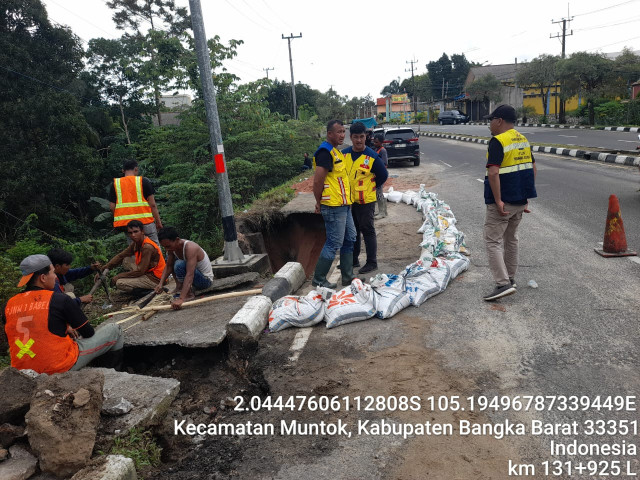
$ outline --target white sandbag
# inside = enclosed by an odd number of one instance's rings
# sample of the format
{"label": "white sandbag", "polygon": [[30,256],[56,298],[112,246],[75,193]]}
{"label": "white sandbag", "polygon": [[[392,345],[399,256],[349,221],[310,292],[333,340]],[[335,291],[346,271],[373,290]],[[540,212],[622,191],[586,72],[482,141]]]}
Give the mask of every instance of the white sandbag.
{"label": "white sandbag", "polygon": [[312,290],[305,296],[285,296],[275,301],[269,314],[268,323],[270,332],[276,332],[291,327],[308,327],[321,322],[324,316],[325,312],[326,299],[330,298],[334,291],[320,287],[316,290]]}
{"label": "white sandbag", "polygon": [[463,272],[467,270],[470,264],[470,259],[467,257],[459,253],[453,253],[445,258],[444,261],[449,266],[451,274],[451,279],[453,279]]}
{"label": "white sandbag", "polygon": [[373,291],[370,285],[364,284],[361,280],[356,278],[349,286],[333,294],[328,303],[325,310],[325,319],[327,328],[333,328],[338,326],[371,318],[376,314],[375,299]]}
{"label": "white sandbag", "polygon": [[398,275],[377,274],[372,280],[371,284],[375,297],[376,312],[375,316],[382,319],[386,319],[390,318],[411,304],[411,295],[405,291],[404,278]]}
{"label": "white sandbag", "polygon": [[420,305],[429,298],[445,290],[451,278],[449,265],[440,259],[434,259],[431,265],[418,261],[406,267],[405,272],[402,273],[405,278],[405,290],[410,294],[412,304],[416,306]]}
{"label": "white sandbag", "polygon": [[416,192],[412,190],[408,190],[402,194],[402,202],[407,203],[405,204],[411,205],[413,201],[413,199],[417,196],[417,192]]}
{"label": "white sandbag", "polygon": [[402,201],[402,196],[403,196],[402,192],[396,191],[391,191],[393,192],[389,192],[387,196],[387,200],[390,202],[399,203]]}

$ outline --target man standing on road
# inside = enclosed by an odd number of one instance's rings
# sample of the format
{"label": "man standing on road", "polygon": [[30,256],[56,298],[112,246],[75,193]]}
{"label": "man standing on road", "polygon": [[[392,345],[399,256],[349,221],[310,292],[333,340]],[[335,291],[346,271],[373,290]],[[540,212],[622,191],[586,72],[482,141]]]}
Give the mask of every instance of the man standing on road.
{"label": "man standing on road", "polygon": [[317,262],[312,281],[312,286],[322,286],[335,289],[337,284],[329,282],[326,277],[330,269],[337,250],[340,249],[340,265],[343,286],[349,285],[353,279],[353,247],[356,237],[356,233],[351,210],[351,190],[344,155],[336,148],[344,142],[345,130],[343,123],[339,120],[330,120],[327,125],[327,140],[321,144],[314,155],[314,162],[315,170],[313,182],[313,192],[316,200],[315,213],[321,213],[324,219],[326,234],[326,240]]}
{"label": "man standing on road", "polygon": [[[388,168],[388,154],[386,150],[383,145],[384,136],[381,134],[376,134],[374,137],[374,149],[384,164],[385,168]],[[383,195],[383,187],[381,184],[377,186],[376,192],[378,209],[378,214],[377,218],[385,218],[387,215],[387,205],[386,200]]]}
{"label": "man standing on road", "polygon": [[484,227],[484,236],[489,265],[495,282],[495,289],[490,293],[482,298],[486,301],[492,301],[516,292],[515,276],[518,264],[518,240],[517,229],[522,217],[523,212],[527,212],[528,199],[537,197],[535,186],[536,167],[528,140],[513,128],[517,118],[514,108],[508,105],[500,105],[486,118],[490,121],[489,128],[493,137],[489,142],[488,147],[484,193],[486,208],[486,215]]}
{"label": "man standing on road", "polygon": [[379,156],[370,148],[366,146],[366,126],[359,121],[350,126],[350,137],[353,145],[341,151],[345,158],[353,202],[352,207],[352,213],[356,231],[356,239],[353,250],[353,266],[359,266],[359,255],[361,247],[361,234],[364,239],[367,259],[365,264],[359,271],[362,275],[377,269],[377,242],[374,221],[375,208],[377,197],[377,186],[381,187],[389,176]]}
{"label": "man standing on road", "polygon": [[149,179],[138,175],[138,163],[130,158],[123,163],[123,177],[114,179],[110,189],[109,196],[110,208],[114,217],[113,227],[125,232],[129,220],[139,220],[144,226],[144,234],[159,245],[157,230],[163,227],[154,197],[154,188]]}

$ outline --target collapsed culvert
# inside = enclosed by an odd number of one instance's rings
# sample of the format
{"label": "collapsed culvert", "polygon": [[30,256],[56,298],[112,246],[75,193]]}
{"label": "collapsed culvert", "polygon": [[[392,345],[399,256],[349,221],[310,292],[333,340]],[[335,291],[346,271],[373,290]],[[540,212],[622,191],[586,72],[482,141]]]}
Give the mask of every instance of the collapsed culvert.
{"label": "collapsed culvert", "polygon": [[[283,213],[279,211],[274,211],[269,216],[253,217],[245,217],[242,222],[242,232],[245,237],[250,238],[261,237],[258,243],[262,243],[264,250],[268,255],[272,272],[276,272],[288,262],[297,262],[302,265],[307,276],[312,274],[316,263],[325,242],[326,236],[324,222],[321,215],[301,212],[289,213]],[[255,244],[255,239],[250,242]]]}

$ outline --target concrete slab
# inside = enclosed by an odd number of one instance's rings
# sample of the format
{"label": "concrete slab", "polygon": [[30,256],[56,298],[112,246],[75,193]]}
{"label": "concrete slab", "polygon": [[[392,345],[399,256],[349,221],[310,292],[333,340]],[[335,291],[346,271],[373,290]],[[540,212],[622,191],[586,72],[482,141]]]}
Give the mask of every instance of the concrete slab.
{"label": "concrete slab", "polygon": [[[187,307],[177,311],[169,310],[159,312],[146,321],[140,321],[140,316],[121,324],[124,332],[124,342],[126,347],[135,346],[151,346],[174,345],[190,348],[206,348],[219,345],[226,337],[226,325],[242,307],[246,301],[248,297],[237,297],[213,301],[199,306]],[[130,316],[130,314],[120,314],[106,321],[112,323]]]}
{"label": "concrete slab", "polygon": [[15,445],[9,448],[10,458],[1,462],[0,463],[0,479],[5,480],[25,480],[32,476],[35,473],[37,465],[37,458],[29,453],[23,446]]}
{"label": "concrete slab", "polygon": [[239,264],[231,264],[223,263],[222,256],[212,262],[212,268],[215,278],[222,278],[249,272],[257,272],[261,274],[269,272],[271,268],[267,254],[253,254],[249,260]]}
{"label": "concrete slab", "polygon": [[293,213],[314,213],[315,209],[316,201],[313,193],[307,193],[299,192],[297,196],[287,203],[281,210],[285,215]]}
{"label": "concrete slab", "polygon": [[180,388],[180,382],[174,379],[131,374],[104,368],[88,368],[103,373],[105,381],[103,391],[104,401],[102,406],[107,406],[119,401],[123,398],[132,404],[133,408],[127,414],[115,416],[103,414],[98,428],[99,436],[112,437],[125,435],[130,430],[137,427],[144,428],[154,425],[160,422],[166,414],[170,405],[177,395]]}
{"label": "concrete slab", "polygon": [[258,280],[261,275],[257,272],[249,272],[236,275],[234,275],[222,278],[214,278],[211,286],[205,289],[196,291],[195,294],[200,295],[206,293],[228,289],[247,283],[252,283]]}

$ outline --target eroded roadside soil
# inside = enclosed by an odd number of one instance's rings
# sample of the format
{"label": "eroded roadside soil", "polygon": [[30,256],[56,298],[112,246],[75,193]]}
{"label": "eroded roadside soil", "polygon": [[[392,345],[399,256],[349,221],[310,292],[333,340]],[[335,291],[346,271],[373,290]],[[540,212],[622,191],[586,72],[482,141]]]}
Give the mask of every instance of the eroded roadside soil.
{"label": "eroded roadside soil", "polygon": [[[135,372],[178,378],[181,382],[181,391],[163,425],[155,432],[163,451],[161,467],[143,472],[145,478],[185,480],[190,479],[274,478],[389,479],[504,479],[507,460],[519,461],[518,447],[514,442],[499,441],[487,436],[416,436],[405,439],[393,436],[354,435],[350,438],[326,435],[300,436],[174,436],[174,420],[196,423],[269,423],[278,426],[281,420],[307,422],[344,422],[353,426],[358,420],[385,421],[400,423],[457,423],[460,418],[480,422],[489,420],[471,412],[431,412],[427,407],[426,396],[470,395],[482,388],[458,371],[447,370],[438,352],[427,348],[424,341],[437,317],[426,302],[419,308],[409,307],[388,321],[369,320],[326,331],[324,323],[313,327],[309,341],[297,361],[290,361],[290,348],[298,328],[263,335],[257,344],[229,347],[228,342],[215,350],[133,350],[127,362]],[[248,401],[252,396],[306,396],[353,397],[378,396],[419,396],[422,400],[421,411],[369,411],[353,409],[331,412],[261,409],[256,412],[234,411],[234,397],[241,396]],[[415,233],[422,220],[412,206],[389,204],[389,217],[377,222],[380,272],[396,273],[418,257],[420,236]],[[435,182],[425,165],[419,168],[391,168],[397,190],[417,189],[422,182],[428,187]],[[241,358],[230,353],[241,351]]]}

